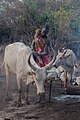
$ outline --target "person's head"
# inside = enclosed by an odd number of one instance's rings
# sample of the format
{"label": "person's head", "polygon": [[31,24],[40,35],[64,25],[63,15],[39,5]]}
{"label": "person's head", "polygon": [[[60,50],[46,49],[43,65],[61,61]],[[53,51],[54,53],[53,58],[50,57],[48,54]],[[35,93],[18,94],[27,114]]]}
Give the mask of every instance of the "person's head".
{"label": "person's head", "polygon": [[42,28],[41,35],[43,36],[47,35],[49,32],[49,27],[50,26],[46,25]]}
{"label": "person's head", "polygon": [[37,30],[36,28],[35,35],[37,38],[40,34],[41,36],[41,29],[38,28]]}

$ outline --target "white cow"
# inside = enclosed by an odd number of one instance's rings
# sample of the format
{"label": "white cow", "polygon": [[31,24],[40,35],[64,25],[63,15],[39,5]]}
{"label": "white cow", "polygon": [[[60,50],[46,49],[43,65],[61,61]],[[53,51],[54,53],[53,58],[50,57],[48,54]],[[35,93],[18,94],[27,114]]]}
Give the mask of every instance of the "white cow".
{"label": "white cow", "polygon": [[[64,75],[64,87],[66,91],[67,85],[67,73],[70,73],[71,78],[74,70],[74,64],[75,64],[77,60],[76,56],[73,51],[69,49],[66,49],[62,52],[58,51],[58,54],[55,61],[54,66],[54,67],[59,68],[57,67],[62,66],[63,67]],[[71,79],[71,84],[72,82],[72,77]]]}
{"label": "white cow", "polygon": [[30,103],[28,101],[28,92],[27,94],[28,89],[28,85],[33,81],[35,81],[37,89],[37,94],[41,94],[39,95],[44,96],[45,91],[44,88],[44,82],[47,76],[47,73],[46,73],[48,69],[53,63],[55,59],[55,54],[54,57],[50,63],[44,67],[42,68],[39,67],[34,60],[31,53],[32,53],[32,51],[30,47],[25,45],[25,44],[20,42],[16,42],[12,44],[8,44],[10,45],[6,46],[4,56],[4,60],[5,68],[7,83],[7,90],[6,92],[8,96],[9,80],[10,72],[16,74],[18,87],[18,106],[22,105],[21,104],[21,97],[22,87],[21,89],[22,85],[22,81],[25,81],[26,85],[26,92],[25,97],[26,103]]}

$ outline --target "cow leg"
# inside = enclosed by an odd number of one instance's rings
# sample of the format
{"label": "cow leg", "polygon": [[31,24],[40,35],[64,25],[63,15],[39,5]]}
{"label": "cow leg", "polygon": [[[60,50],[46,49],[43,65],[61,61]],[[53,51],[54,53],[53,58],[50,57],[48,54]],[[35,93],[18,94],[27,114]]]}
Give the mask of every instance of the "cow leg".
{"label": "cow leg", "polygon": [[72,76],[72,72],[71,75],[71,79],[70,82],[72,86],[73,83]]}
{"label": "cow leg", "polygon": [[45,103],[45,94],[43,93],[41,94],[40,95],[39,103],[43,103],[41,104]]}
{"label": "cow leg", "polygon": [[61,90],[63,85],[62,83],[62,79],[61,81]]}
{"label": "cow leg", "polygon": [[8,100],[8,96],[9,86],[10,74],[10,73],[7,66],[6,65],[5,63],[5,67],[6,77],[6,84],[7,82],[6,91],[5,100]]}
{"label": "cow leg", "polygon": [[64,71],[65,78],[64,85],[65,93],[66,95],[67,85],[67,71]]}
{"label": "cow leg", "polygon": [[45,94],[43,93],[44,94],[39,94],[39,100],[38,100],[34,103],[44,103],[45,101]]}
{"label": "cow leg", "polygon": [[18,89],[18,107],[22,106],[21,105],[21,99],[22,87],[22,79],[21,79],[17,76]]}
{"label": "cow leg", "polygon": [[29,85],[26,85],[25,96],[25,101],[27,105],[30,105],[30,102],[28,100],[28,95],[29,89]]}
{"label": "cow leg", "polygon": [[49,91],[49,103],[51,100],[51,94],[52,84],[52,80],[50,80],[50,84]]}

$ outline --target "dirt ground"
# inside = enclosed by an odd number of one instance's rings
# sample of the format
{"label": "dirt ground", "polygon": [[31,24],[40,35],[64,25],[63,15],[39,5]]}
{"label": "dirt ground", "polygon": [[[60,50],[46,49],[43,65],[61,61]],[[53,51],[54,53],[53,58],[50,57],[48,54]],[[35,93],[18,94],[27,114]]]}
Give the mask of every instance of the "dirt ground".
{"label": "dirt ground", "polygon": [[[31,104],[29,105],[25,105],[24,100],[23,98],[23,103],[22,107],[17,107],[16,103],[17,99],[17,84],[15,76],[13,74],[11,77],[9,93],[9,101],[4,102],[5,93],[6,89],[6,82],[4,68],[1,74],[1,71],[0,74],[0,120],[80,120],[80,96],[74,95],[65,95],[64,92],[63,87],[61,90],[61,84],[60,80],[54,81],[53,79],[52,86],[52,91],[51,98],[51,102],[49,102],[49,86],[46,92],[46,101],[43,107],[41,104],[36,103],[36,102],[39,98],[37,94],[36,95],[36,90],[34,86],[31,84],[29,88],[29,99]],[[3,59],[2,55],[0,55],[0,61],[4,60]]]}

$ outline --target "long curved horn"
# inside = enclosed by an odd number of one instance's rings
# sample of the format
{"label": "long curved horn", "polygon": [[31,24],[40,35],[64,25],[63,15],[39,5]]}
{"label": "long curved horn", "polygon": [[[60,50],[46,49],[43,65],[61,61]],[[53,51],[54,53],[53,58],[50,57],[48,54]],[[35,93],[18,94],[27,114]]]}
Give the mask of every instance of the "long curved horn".
{"label": "long curved horn", "polygon": [[[37,67],[34,66],[36,66],[36,62],[32,59],[33,61],[31,63],[30,59],[31,61],[31,57],[33,57],[33,54],[31,53],[28,59],[28,63],[31,68],[35,71],[37,70]],[[32,63],[33,63],[33,64],[32,65]]]}
{"label": "long curved horn", "polygon": [[50,69],[56,58],[56,53],[54,49],[53,50],[54,56],[53,57],[51,61],[52,62],[48,62],[50,63],[45,66],[46,71],[48,69]]}
{"label": "long curved horn", "polygon": [[[38,67],[39,68],[40,68],[34,60],[35,59],[32,59],[30,58],[32,57],[33,58],[33,55],[32,53],[31,53],[28,59],[28,63],[33,70],[36,71]],[[53,50],[54,55],[50,63],[43,67],[41,67],[46,69],[46,70],[51,68],[51,67],[54,62],[56,57],[56,53],[54,49]],[[30,59],[33,60],[31,62]],[[33,64],[32,65],[32,63],[33,63]]]}

